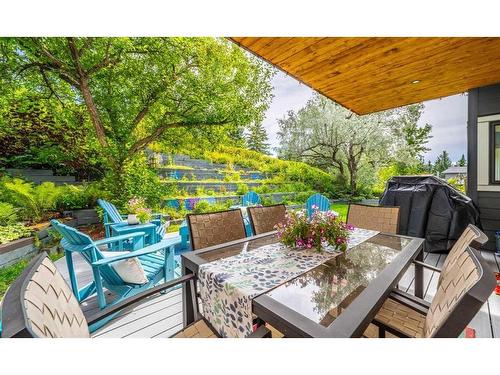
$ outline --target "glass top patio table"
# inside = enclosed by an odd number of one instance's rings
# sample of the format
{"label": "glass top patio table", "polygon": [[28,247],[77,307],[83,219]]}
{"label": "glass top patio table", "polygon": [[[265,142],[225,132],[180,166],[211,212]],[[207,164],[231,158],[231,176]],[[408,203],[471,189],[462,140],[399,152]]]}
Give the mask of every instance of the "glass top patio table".
{"label": "glass top patio table", "polygon": [[[287,282],[276,287],[254,298],[252,304],[253,313],[288,336],[297,337],[356,337],[361,335],[378,310],[385,299],[395,286],[412,261],[422,254],[422,239],[380,233],[366,241]],[[201,264],[236,255],[244,251],[252,251],[263,246],[278,242],[275,234],[271,233],[183,254],[183,273],[196,272]]]}

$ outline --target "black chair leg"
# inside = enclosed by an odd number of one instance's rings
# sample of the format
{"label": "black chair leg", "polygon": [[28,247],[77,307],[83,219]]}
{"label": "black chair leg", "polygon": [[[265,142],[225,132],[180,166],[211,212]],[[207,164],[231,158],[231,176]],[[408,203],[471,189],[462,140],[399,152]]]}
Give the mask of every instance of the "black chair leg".
{"label": "black chair leg", "polygon": [[384,327],[380,326],[378,327],[379,329],[379,338],[385,338],[386,336],[386,331]]}

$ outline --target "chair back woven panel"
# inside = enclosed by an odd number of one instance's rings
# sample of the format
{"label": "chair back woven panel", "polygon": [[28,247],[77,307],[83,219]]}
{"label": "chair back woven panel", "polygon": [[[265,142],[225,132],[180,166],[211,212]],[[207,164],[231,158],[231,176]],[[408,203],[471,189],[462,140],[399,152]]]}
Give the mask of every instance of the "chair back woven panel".
{"label": "chair back woven panel", "polygon": [[195,250],[207,247],[221,244],[227,242],[240,239],[245,238],[246,234],[241,210],[238,209],[221,212],[201,214],[191,214],[187,216],[187,219],[191,234],[191,239],[192,249]]}
{"label": "chair back woven panel", "polygon": [[89,338],[89,331],[87,323],[82,311],[75,297],[61,275],[57,270],[53,263],[46,257],[40,264],[36,271],[28,282],[24,294],[24,303],[26,323],[36,337],[50,338],[63,337],[68,338],[72,337]]}
{"label": "chair back woven panel", "polygon": [[284,222],[285,218],[286,210],[286,206],[282,204],[278,205],[263,207],[249,207],[248,211],[254,230],[254,234],[259,234],[269,232],[274,230],[275,225]]}
{"label": "chair back woven panel", "polygon": [[[457,255],[465,251],[470,244],[480,236],[473,228],[469,226],[465,230],[456,242],[450,251],[443,264],[442,269],[446,269],[450,263],[457,261]],[[439,282],[443,276],[442,272],[439,277]]]}
{"label": "chair back woven panel", "polygon": [[442,276],[439,281],[438,289],[430,307],[429,312],[426,318],[425,329],[425,337],[432,337],[438,327],[442,325],[451,312],[456,308],[460,300],[472,287],[479,279],[480,276],[475,263],[466,250],[461,253],[456,253],[457,257],[456,262],[450,263],[447,268],[442,271]]}
{"label": "chair back woven panel", "polygon": [[[424,330],[425,337],[432,337],[436,332],[439,327],[443,325],[453,310],[457,308],[460,301],[467,292],[479,281],[482,271],[472,257],[469,248],[470,244],[479,236],[469,226],[461,236],[452,249],[444,262],[440,277],[439,276],[437,291],[433,299],[427,315]],[[468,323],[469,322],[464,322],[464,326]]]}
{"label": "chair back woven panel", "polygon": [[399,218],[399,207],[393,207],[371,206],[366,205],[350,204],[348,213],[347,222],[357,227],[365,229],[374,230],[386,233],[397,234]]}

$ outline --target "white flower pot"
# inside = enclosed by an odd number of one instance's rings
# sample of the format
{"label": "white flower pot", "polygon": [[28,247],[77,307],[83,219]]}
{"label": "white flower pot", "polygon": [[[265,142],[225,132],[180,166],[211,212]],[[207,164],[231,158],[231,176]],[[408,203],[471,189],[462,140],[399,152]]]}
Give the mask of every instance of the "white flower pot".
{"label": "white flower pot", "polygon": [[127,223],[130,225],[134,225],[139,224],[139,219],[138,219],[136,214],[129,214],[127,218]]}

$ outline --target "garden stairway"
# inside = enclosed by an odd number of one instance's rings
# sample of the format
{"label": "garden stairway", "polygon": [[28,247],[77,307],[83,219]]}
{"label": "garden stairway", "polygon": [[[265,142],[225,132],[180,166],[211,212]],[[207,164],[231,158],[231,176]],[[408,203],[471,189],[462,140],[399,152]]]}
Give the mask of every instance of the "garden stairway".
{"label": "garden stairway", "polygon": [[236,192],[241,184],[247,185],[250,190],[261,185],[264,180],[271,177],[261,172],[235,165],[230,167],[226,164],[214,163],[207,160],[192,158],[186,155],[175,155],[171,156],[163,154],[155,154],[148,152],[150,164],[155,167],[159,176],[165,180],[165,183],[176,183],[182,189],[191,194],[197,193],[201,190],[208,192],[212,191],[216,193]]}

